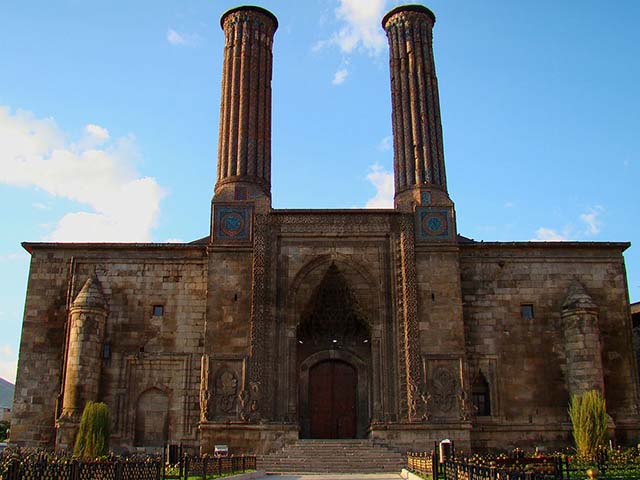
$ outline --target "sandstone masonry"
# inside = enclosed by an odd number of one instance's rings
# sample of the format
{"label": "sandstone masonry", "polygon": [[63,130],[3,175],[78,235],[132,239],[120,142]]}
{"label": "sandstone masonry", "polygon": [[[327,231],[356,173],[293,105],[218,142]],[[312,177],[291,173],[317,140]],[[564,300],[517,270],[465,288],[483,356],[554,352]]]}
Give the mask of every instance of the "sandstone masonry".
{"label": "sandstone masonry", "polygon": [[113,417],[112,446],[118,449],[157,449],[167,442],[210,453],[216,444],[228,444],[233,452],[269,452],[306,438],[367,438],[401,447],[425,448],[443,437],[456,441],[459,448],[472,449],[569,445],[567,406],[570,396],[595,387],[605,394],[616,441],[636,442],[639,434],[637,373],[623,255],[628,243],[476,242],[457,234],[454,205],[447,191],[439,100],[432,45],[435,14],[420,5],[392,9],[382,21],[389,40],[394,142],[395,208],[384,210],[276,210],[271,207],[271,90],[272,44],[278,20],[260,7],[239,7],[224,14],[220,22],[225,36],[217,181],[212,202],[210,235],[188,244],[130,244],[24,243],[31,257],[10,442],[23,445],[67,448],[72,444],[82,409],[88,400],[107,402]]}

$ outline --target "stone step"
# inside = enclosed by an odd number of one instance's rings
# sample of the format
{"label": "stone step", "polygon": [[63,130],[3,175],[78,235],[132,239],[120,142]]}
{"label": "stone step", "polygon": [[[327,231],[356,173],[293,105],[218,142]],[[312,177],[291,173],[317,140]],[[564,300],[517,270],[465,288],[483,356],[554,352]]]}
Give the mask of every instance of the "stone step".
{"label": "stone step", "polygon": [[286,472],[297,473],[378,473],[399,472],[406,464],[406,457],[397,450],[385,445],[365,439],[349,440],[300,440],[286,445],[281,451],[258,457],[258,469],[274,473],[281,473]]}

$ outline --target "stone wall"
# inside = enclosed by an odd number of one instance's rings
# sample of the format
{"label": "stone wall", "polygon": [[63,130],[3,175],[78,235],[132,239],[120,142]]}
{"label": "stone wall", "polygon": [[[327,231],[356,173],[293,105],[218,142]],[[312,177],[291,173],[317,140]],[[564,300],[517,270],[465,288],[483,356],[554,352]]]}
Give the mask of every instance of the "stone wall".
{"label": "stone wall", "polygon": [[[569,443],[569,421],[566,411],[569,399],[569,384],[566,355],[566,340],[561,316],[563,305],[572,284],[579,282],[599,308],[601,356],[604,370],[604,387],[609,411],[617,427],[616,434],[622,442],[638,434],[638,423],[636,419],[638,393],[628,314],[627,289],[622,253],[627,244],[586,244],[480,243],[461,245],[461,274],[466,343],[472,378],[480,369],[491,383],[492,409],[490,417],[476,417],[472,439],[475,448],[506,446],[505,441],[525,445]],[[533,318],[523,318],[520,311],[523,305],[533,305]]]}
{"label": "stone wall", "polygon": [[[136,424],[136,410],[140,408],[137,400],[148,391],[157,390],[168,397],[169,440],[196,446],[199,411],[200,358],[204,342],[203,334],[206,309],[207,267],[204,248],[200,246],[100,245],[46,245],[31,244],[32,258],[17,383],[20,389],[16,403],[17,421],[12,433],[12,442],[52,447],[55,420],[62,395],[61,387],[68,299],[73,300],[87,278],[94,273],[102,286],[108,310],[102,355],[102,370],[98,399],[108,404],[113,419],[112,442],[114,447],[131,448],[136,444],[136,431],[143,427]],[[154,306],[162,306],[162,315],[154,315]]]}

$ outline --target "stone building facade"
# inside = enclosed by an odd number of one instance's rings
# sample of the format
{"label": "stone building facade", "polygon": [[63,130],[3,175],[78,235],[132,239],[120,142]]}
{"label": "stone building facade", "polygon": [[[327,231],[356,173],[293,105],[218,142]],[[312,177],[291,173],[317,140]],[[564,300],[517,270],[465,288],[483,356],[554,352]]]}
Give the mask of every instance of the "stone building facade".
{"label": "stone building facade", "polygon": [[212,202],[210,236],[188,244],[130,244],[24,243],[32,258],[25,309],[11,438],[17,444],[70,447],[84,403],[92,399],[107,402],[113,417],[112,445],[117,448],[156,447],[170,441],[210,453],[215,444],[228,444],[233,451],[269,451],[297,438],[367,438],[420,448],[447,437],[464,449],[569,444],[567,406],[570,395],[596,388],[605,393],[613,431],[619,443],[638,440],[638,385],[623,253],[628,243],[475,242],[457,234],[454,205],[447,192],[437,81],[432,50],[433,12],[421,6],[404,6],[387,13],[382,22],[389,41],[394,145],[395,208],[384,210],[276,210],[271,207],[270,136],[272,43],[278,20],[259,7],[240,7],[224,13],[221,22],[225,37],[217,181]]}

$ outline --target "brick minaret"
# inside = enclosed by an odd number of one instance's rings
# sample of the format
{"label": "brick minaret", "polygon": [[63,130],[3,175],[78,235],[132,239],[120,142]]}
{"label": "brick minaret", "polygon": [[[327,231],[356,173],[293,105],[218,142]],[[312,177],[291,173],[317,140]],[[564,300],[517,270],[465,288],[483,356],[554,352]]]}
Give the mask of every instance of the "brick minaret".
{"label": "brick minaret", "polygon": [[428,205],[450,206],[451,202],[447,194],[438,88],[432,46],[432,29],[435,23],[435,15],[426,7],[418,5],[407,5],[392,9],[381,21],[389,40],[392,105],[392,118],[394,145],[395,207],[404,210],[412,210],[415,205]]}
{"label": "brick minaret", "polygon": [[225,44],[221,96],[217,181],[215,188],[214,201],[251,200],[270,206],[271,150],[271,90],[273,37],[278,25],[276,17],[265,9],[253,6],[244,6],[229,10],[221,17],[221,25],[225,35]]}

